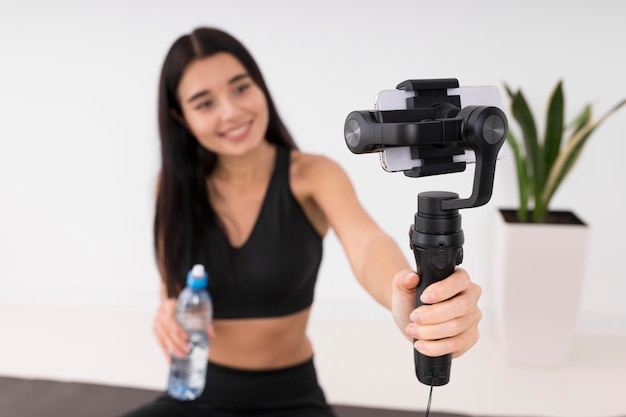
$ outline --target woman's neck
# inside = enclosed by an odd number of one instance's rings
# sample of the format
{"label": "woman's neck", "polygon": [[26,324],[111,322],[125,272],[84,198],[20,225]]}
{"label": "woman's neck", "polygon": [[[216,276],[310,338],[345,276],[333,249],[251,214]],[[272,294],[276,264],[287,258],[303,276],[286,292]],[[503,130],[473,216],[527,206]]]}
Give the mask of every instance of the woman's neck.
{"label": "woman's neck", "polygon": [[215,181],[222,182],[227,182],[236,185],[244,186],[264,179],[271,175],[275,164],[276,146],[264,140],[259,146],[252,151],[240,156],[230,156],[218,155],[217,164],[211,176]]}

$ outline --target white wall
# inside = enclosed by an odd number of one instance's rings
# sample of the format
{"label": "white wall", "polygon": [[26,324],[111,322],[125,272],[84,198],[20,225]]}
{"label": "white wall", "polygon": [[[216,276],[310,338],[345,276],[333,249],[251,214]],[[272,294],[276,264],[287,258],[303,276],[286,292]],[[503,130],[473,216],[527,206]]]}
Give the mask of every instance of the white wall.
{"label": "white wall", "polygon": [[[469,193],[472,172],[426,179],[410,179],[381,170],[377,155],[353,156],[344,145],[343,123],[350,110],[372,108],[374,94],[409,78],[458,78],[462,85],[522,85],[532,104],[542,110],[548,93],[559,78],[564,78],[570,118],[589,100],[600,114],[626,95],[623,54],[625,3],[609,1],[438,1],[395,0],[271,1],[32,1],[2,0],[0,8],[0,300],[97,306],[153,308],[156,304],[158,280],[151,249],[153,183],[159,166],[155,116],[157,79],[162,60],[174,39],[200,25],[213,25],[230,31],[246,44],[258,60],[281,112],[303,150],[325,154],[341,163],[352,178],[362,201],[377,221],[396,238],[409,257],[407,231],[415,212],[417,192],[438,189]],[[592,226],[591,252],[582,307],[583,315],[626,317],[626,281],[621,270],[626,225],[623,215],[625,174],[621,169],[625,146],[626,111],[622,111],[598,130],[578,166],[554,200],[553,208],[573,209]],[[513,159],[500,161],[491,205],[463,212],[466,240],[464,265],[484,288],[483,309],[491,310],[488,268],[491,249],[490,224],[495,208],[517,204]],[[382,317],[386,315],[357,285],[332,232],[326,241],[326,251],[317,293],[317,312],[340,317]]]}

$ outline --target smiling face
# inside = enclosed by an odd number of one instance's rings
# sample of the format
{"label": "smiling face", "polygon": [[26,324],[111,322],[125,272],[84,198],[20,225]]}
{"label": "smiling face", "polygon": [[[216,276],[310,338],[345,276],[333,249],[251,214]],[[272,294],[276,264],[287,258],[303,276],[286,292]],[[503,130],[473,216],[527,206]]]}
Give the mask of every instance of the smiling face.
{"label": "smiling face", "polygon": [[265,139],[269,118],[267,101],[261,88],[256,84],[240,61],[229,53],[221,52],[191,62],[185,70],[179,84],[177,92],[183,117],[188,128],[203,147],[220,155],[242,155],[257,147]]}

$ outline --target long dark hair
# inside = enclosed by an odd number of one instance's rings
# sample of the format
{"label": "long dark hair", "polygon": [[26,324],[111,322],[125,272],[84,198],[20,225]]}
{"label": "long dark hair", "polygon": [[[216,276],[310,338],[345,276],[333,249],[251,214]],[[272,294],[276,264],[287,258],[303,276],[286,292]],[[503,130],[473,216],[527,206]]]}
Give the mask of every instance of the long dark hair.
{"label": "long dark hair", "polygon": [[215,215],[209,204],[206,181],[216,165],[217,155],[201,146],[197,140],[182,123],[182,111],[177,96],[178,85],[185,69],[192,61],[221,52],[230,53],[240,61],[254,81],[265,94],[269,112],[269,121],[265,138],[270,142],[295,150],[296,145],[278,114],[259,68],[252,56],[238,40],[221,30],[210,28],[197,28],[190,34],[182,36],[175,41],[165,58],[159,82],[158,116],[161,151],[161,168],[157,190],[156,209],[154,221],[154,245],[156,258],[162,277],[165,281],[169,298],[176,296],[183,286],[186,272],[193,264],[203,258],[202,251],[211,250],[203,244],[206,220]]}

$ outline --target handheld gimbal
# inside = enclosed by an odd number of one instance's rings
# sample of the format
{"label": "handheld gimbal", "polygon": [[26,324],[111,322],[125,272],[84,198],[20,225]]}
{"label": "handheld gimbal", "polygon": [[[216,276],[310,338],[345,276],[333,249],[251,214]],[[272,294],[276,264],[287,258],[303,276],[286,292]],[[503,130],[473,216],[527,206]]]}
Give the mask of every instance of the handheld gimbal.
{"label": "handheld gimbal", "polygon": [[[418,193],[418,207],[410,233],[410,244],[416,260],[416,271],[420,277],[415,300],[415,307],[421,306],[420,296],[426,287],[449,276],[462,261],[464,237],[459,209],[477,207],[487,203],[492,194],[496,160],[507,135],[508,124],[504,113],[499,107],[499,93],[496,87],[474,87],[460,88],[457,79],[432,79],[428,80],[408,80],[401,83],[393,90],[387,90],[378,94],[375,111],[352,111],[347,117],[344,128],[347,147],[355,154],[381,152],[381,163],[387,171],[402,171],[406,176],[417,177],[465,171],[466,163],[471,161],[473,152],[476,162],[472,194],[467,199],[461,199],[457,193],[440,191]],[[430,358],[414,350],[416,376],[419,381],[430,386],[444,385],[449,382],[452,354]]]}

